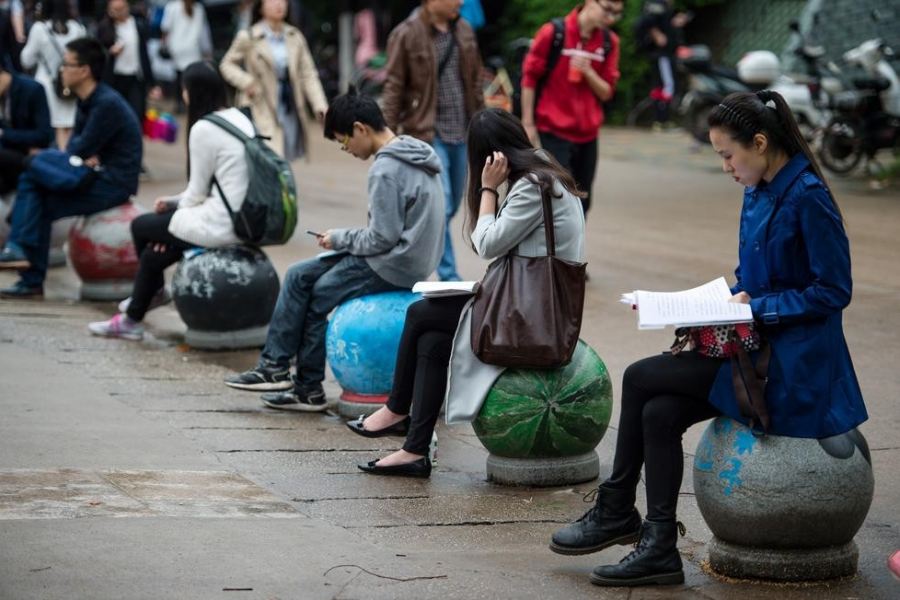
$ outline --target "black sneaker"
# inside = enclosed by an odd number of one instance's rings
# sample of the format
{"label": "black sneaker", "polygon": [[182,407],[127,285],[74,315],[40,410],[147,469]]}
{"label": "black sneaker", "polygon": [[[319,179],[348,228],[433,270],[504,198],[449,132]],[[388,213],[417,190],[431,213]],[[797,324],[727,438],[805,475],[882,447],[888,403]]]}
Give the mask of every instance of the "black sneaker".
{"label": "black sneaker", "polygon": [[6,288],[0,289],[0,298],[5,299],[34,300],[43,300],[43,286],[27,286],[20,281],[12,286]]}
{"label": "black sneaker", "polygon": [[288,390],[293,387],[289,367],[283,366],[267,366],[259,362],[252,369],[230,377],[224,381],[227,386],[237,389],[255,391],[269,391]]}
{"label": "black sneaker", "polygon": [[327,410],[327,403],[325,397],[324,390],[320,387],[309,391],[293,390],[284,392],[270,393],[261,395],[262,403],[271,408],[285,410],[308,412],[321,412]]}

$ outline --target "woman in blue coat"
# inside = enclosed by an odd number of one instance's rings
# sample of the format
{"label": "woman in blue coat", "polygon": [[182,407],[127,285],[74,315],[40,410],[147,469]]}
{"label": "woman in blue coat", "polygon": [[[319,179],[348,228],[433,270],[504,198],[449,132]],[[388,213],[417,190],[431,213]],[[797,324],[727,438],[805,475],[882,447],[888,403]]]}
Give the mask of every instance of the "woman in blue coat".
{"label": "woman in blue coat", "polygon": [[[750,304],[758,329],[772,347],[765,398],[770,419],[769,434],[819,439],[845,433],[868,418],[842,330],[842,310],[850,303],[852,288],[849,247],[841,212],[784,99],[778,93],[767,91],[732,94],[709,113],[711,143],[723,161],[723,170],[745,189],[740,225],[739,258],[732,301]],[[596,504],[575,523],[555,533],[549,548],[560,554],[588,554],[613,545],[637,542],[635,550],[618,564],[597,567],[590,576],[594,584],[611,586],[678,583],[685,579],[675,541],[681,525],[676,521],[676,506],[683,473],[682,434],[690,425],[722,414],[747,424],[737,407],[729,362],[690,351],[653,356],[634,363],[624,372],[619,430],[612,474],[596,491]],[[635,494],[643,466],[646,474],[647,514],[643,523],[635,505]]]}

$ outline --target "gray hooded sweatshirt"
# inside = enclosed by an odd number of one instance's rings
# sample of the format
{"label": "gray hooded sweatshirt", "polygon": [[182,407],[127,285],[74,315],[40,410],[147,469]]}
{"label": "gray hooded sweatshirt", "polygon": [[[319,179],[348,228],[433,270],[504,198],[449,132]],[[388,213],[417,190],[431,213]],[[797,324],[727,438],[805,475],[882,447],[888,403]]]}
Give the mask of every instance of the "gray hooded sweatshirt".
{"label": "gray hooded sweatshirt", "polygon": [[394,285],[408,288],[418,281],[425,280],[436,268],[443,250],[445,213],[443,188],[440,180],[441,162],[431,146],[415,138],[404,135],[379,149],[368,172],[368,226],[364,228],[332,230],[331,237],[333,249],[347,251],[353,255],[364,257],[369,265],[381,278]]}

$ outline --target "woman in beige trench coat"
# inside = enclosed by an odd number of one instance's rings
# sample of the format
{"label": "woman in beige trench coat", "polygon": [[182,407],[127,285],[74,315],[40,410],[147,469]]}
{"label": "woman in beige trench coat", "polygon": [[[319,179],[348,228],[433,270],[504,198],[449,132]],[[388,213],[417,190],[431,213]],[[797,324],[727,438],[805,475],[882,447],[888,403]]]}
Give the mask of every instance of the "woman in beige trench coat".
{"label": "woman in beige trench coat", "polygon": [[307,135],[310,126],[306,107],[308,103],[319,120],[323,118],[328,106],[325,94],[306,40],[300,31],[286,22],[288,9],[287,0],[256,0],[253,11],[255,22],[251,28],[238,33],[220,65],[221,74],[226,81],[238,89],[237,105],[250,107],[253,120],[260,135],[270,137],[269,146],[289,161],[303,156],[307,148]]}

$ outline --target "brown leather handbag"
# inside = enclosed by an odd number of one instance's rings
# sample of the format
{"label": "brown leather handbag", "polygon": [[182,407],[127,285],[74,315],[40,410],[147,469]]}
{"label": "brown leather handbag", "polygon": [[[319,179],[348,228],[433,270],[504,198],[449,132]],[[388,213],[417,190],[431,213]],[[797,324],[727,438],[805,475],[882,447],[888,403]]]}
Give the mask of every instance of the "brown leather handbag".
{"label": "brown leather handbag", "polygon": [[506,367],[549,369],[565,366],[571,361],[580,333],[584,301],[586,264],[556,258],[552,205],[548,191],[541,194],[548,256],[524,257],[511,252],[490,264],[475,297],[471,312],[471,349],[483,363]]}

